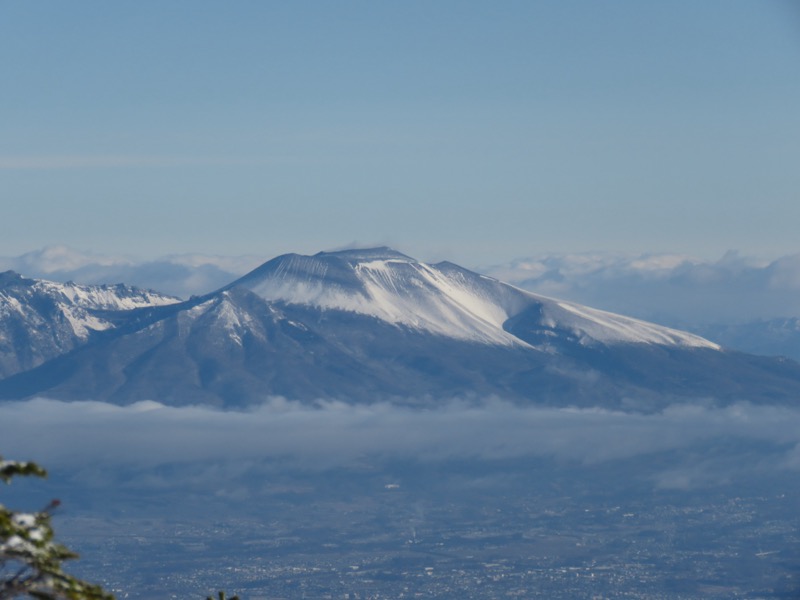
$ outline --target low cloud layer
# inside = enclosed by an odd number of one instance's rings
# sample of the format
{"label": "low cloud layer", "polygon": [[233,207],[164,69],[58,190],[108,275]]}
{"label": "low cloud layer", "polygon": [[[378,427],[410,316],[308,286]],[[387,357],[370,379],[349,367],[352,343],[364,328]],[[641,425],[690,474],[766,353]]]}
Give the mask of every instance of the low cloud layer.
{"label": "low cloud layer", "polygon": [[[323,403],[310,407],[278,398],[248,412],[225,412],[203,407],[172,408],[150,401],[122,407],[96,402],[66,403],[42,399],[0,405],[0,452],[10,458],[37,460],[52,468],[107,467],[149,468],[186,463],[225,461],[286,461],[313,469],[348,467],[363,459],[408,459],[428,462],[455,459],[497,460],[530,457],[542,457],[588,466],[725,441],[743,449],[754,445],[769,447],[769,457],[754,458],[774,470],[800,470],[800,410],[741,404],[722,409],[677,404],[658,414],[646,415],[591,409],[586,410],[521,407],[493,399],[477,404],[450,402],[433,409],[421,410],[383,404],[354,406],[340,403]],[[686,485],[686,471],[659,474],[664,486]],[[691,465],[692,472],[715,468],[712,463]]]}

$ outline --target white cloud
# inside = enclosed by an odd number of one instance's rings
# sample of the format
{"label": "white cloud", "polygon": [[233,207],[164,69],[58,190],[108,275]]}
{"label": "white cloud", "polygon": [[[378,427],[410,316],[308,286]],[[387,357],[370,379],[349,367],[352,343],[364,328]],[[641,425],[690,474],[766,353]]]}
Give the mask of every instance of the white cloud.
{"label": "white cloud", "polygon": [[62,245],[53,245],[29,252],[17,257],[0,259],[2,264],[26,274],[30,272],[46,274],[75,271],[88,266],[107,267],[131,266],[135,261],[129,257],[114,255],[102,255],[78,250]]}

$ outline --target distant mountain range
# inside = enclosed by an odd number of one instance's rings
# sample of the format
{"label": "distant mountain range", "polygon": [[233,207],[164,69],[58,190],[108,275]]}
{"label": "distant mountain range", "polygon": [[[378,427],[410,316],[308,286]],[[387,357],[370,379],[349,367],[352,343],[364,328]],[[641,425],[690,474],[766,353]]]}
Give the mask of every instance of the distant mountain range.
{"label": "distant mountain range", "polygon": [[443,398],[497,396],[517,402],[567,406],[598,406],[652,411],[677,399],[793,403],[800,397],[800,365],[790,360],[755,356],[729,351],[697,335],[531,293],[447,262],[429,265],[387,248],[279,256],[217,291],[188,301],[127,286],[83,286],[26,279],[12,271],[0,275],[0,399],[19,399],[37,395],[69,400],[90,399],[121,403],[150,399],[173,405],[202,403],[225,407],[244,407],[277,395],[303,401],[333,399],[348,402],[390,401],[425,405]]}

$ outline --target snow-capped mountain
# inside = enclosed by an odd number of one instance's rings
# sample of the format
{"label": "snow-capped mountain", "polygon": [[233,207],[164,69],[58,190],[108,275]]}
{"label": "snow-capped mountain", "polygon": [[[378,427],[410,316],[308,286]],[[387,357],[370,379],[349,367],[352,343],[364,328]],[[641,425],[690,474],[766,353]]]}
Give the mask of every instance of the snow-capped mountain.
{"label": "snow-capped mountain", "polygon": [[[114,327],[38,367],[0,381],[0,398],[22,398],[37,394],[66,399],[96,399],[124,403],[150,398],[171,404],[202,403],[236,407],[259,402],[272,395],[308,401],[325,398],[354,402],[388,401],[422,403],[455,396],[495,395],[520,402],[655,410],[676,398],[794,402],[800,395],[800,364],[730,352],[701,337],[650,323],[536,295],[446,262],[429,265],[387,248],[279,256],[214,293],[184,302],[142,300],[142,309],[112,312]],[[89,311],[95,319],[107,314]]]}
{"label": "snow-capped mountain", "polygon": [[492,285],[493,281],[480,285],[455,273],[445,273],[441,269],[418,262],[402,254],[386,248],[370,250],[321,253],[314,256],[287,255],[276,258],[234,283],[232,287],[245,287],[265,299],[345,311],[371,316],[391,324],[454,338],[507,345],[520,342],[517,338],[501,329],[509,311],[514,309],[516,294]]}
{"label": "snow-capped mountain", "polygon": [[353,312],[378,318],[388,323],[457,339],[507,345],[525,344],[539,347],[546,346],[548,336],[568,335],[587,345],[596,344],[644,343],[718,349],[717,345],[698,336],[626,317],[530,293],[486,276],[475,273],[448,262],[428,265],[386,247],[367,250],[351,250],[306,256],[292,254],[278,257],[233,283],[230,287],[245,287],[265,299]]}
{"label": "snow-capped mountain", "polygon": [[179,299],[123,285],[84,286],[71,283],[62,284],[43,280],[27,279],[12,271],[0,273],[0,378],[28,369],[85,343],[94,333],[112,328],[123,317],[119,314],[140,308],[176,303]]}

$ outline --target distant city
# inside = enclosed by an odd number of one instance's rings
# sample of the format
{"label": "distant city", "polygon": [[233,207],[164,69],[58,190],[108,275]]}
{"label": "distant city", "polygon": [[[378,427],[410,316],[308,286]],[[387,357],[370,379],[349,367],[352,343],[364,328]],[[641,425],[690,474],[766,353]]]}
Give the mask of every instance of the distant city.
{"label": "distant city", "polygon": [[[247,600],[441,598],[614,598],[665,599],[796,598],[800,592],[800,522],[797,510],[800,492],[796,482],[759,481],[756,485],[724,486],[700,491],[659,492],[621,481],[623,472],[595,474],[571,468],[568,474],[546,474],[542,482],[520,471],[500,470],[493,479],[485,470],[470,481],[465,471],[448,475],[429,468],[410,491],[400,484],[379,484],[380,477],[323,477],[325,483],[297,480],[306,490],[258,500],[244,509],[239,501],[218,512],[210,508],[205,518],[186,518],[178,510],[152,510],[152,516],[66,516],[59,528],[83,552],[79,571],[100,580],[120,598],[202,598],[220,588]],[[487,478],[498,481],[497,487],[487,487]]]}

